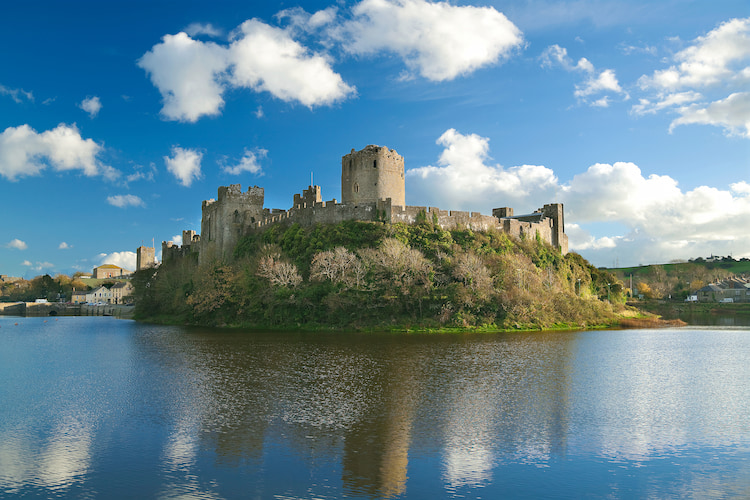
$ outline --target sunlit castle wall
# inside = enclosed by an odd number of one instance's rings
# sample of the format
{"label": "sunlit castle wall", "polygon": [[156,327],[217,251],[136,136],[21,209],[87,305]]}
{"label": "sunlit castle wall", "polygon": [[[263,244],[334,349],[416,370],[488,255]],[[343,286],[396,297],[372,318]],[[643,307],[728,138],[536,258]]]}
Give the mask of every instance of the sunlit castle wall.
{"label": "sunlit castle wall", "polygon": [[342,157],[342,200],[343,204],[372,203],[390,198],[393,205],[405,206],[405,196],[404,158],[394,150],[373,145],[369,145],[360,151],[351,150],[351,153]]}

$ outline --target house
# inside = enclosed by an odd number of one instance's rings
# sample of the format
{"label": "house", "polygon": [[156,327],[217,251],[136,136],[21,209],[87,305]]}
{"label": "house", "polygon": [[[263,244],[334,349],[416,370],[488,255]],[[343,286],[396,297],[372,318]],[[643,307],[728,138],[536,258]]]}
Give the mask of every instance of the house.
{"label": "house", "polygon": [[104,265],[97,267],[93,269],[93,278],[97,279],[114,278],[119,278],[130,275],[132,272],[112,264],[104,264]]}
{"label": "house", "polygon": [[128,303],[132,301],[132,296],[134,289],[134,285],[129,281],[117,283],[110,288],[110,291],[112,295],[112,303],[117,304],[121,304]]}
{"label": "house", "polygon": [[86,293],[86,302],[91,304],[108,303],[112,303],[112,292],[107,288],[103,286],[96,287],[97,288]]}
{"label": "house", "polygon": [[87,291],[85,291],[73,290],[71,294],[71,303],[76,304],[82,304],[87,302]]}
{"label": "house", "polygon": [[744,278],[730,278],[714,284],[709,284],[698,290],[697,294],[699,302],[720,302],[724,303],[737,302],[750,302],[750,283]]}

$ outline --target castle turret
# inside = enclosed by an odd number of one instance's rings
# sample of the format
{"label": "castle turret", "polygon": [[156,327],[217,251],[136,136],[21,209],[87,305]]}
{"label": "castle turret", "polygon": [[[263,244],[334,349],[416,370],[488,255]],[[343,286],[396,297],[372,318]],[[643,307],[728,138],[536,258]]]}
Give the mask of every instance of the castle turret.
{"label": "castle turret", "polygon": [[568,253],[568,238],[564,231],[564,212],[562,203],[545,204],[542,209],[538,210],[545,216],[553,220],[552,230],[552,240],[550,243],[554,246],[560,249],[562,254],[564,255]]}
{"label": "castle turret", "polygon": [[388,148],[373,145],[369,145],[358,152],[352,149],[351,153],[342,157],[342,203],[372,203],[390,198],[393,205],[405,206],[404,158],[395,151]]}
{"label": "castle turret", "polygon": [[201,231],[199,260],[201,264],[216,259],[222,260],[228,257],[234,249],[240,238],[251,224],[263,218],[264,189],[256,186],[248,188],[248,192],[242,193],[240,184],[234,184],[229,186],[221,186],[218,190],[218,200],[208,200],[203,202],[202,209]]}
{"label": "castle turret", "polygon": [[137,259],[136,270],[141,270],[149,268],[154,267],[156,262],[155,257],[155,248],[153,247],[139,246],[136,253]]}

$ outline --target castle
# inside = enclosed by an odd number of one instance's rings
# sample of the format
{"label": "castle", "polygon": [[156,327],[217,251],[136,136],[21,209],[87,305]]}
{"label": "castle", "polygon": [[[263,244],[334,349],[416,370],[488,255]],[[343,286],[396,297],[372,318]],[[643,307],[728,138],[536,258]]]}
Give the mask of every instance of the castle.
{"label": "castle", "polygon": [[483,215],[477,212],[449,211],[431,207],[405,206],[405,178],[404,159],[393,149],[371,145],[359,151],[354,150],[342,157],[341,200],[322,201],[321,188],[314,185],[294,195],[293,206],[287,210],[264,208],[264,189],[255,185],[243,193],[239,184],[218,187],[218,200],[210,199],[202,203],[201,235],[191,231],[183,231],[182,247],[169,242],[162,242],[162,260],[166,261],[180,256],[197,253],[200,264],[230,257],[237,243],[247,233],[273,224],[286,223],[298,223],[304,227],[320,223],[337,223],[345,220],[415,223],[421,218],[435,223],[444,229],[463,227],[476,231],[499,230],[517,238],[538,236],[560,250],[565,255],[568,251],[568,240],[564,230],[563,204],[548,204],[530,214],[515,216],[511,207],[494,208],[491,215]]}

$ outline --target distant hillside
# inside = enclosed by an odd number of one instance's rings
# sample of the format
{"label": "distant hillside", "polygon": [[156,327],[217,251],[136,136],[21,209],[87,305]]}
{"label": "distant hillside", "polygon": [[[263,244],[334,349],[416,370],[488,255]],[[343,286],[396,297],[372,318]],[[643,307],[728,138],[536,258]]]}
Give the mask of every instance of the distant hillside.
{"label": "distant hillside", "polygon": [[716,257],[708,259],[699,258],[684,262],[623,268],[604,268],[612,273],[629,288],[632,279],[633,288],[648,298],[684,300],[688,294],[693,293],[707,284],[714,283],[735,275],[750,274],[750,259],[745,258],[738,260],[728,257]]}
{"label": "distant hillside", "polygon": [[466,229],[444,230],[427,220],[413,225],[347,221],[337,224],[322,224],[311,227],[274,225],[263,231],[254,232],[238,242],[232,261],[199,266],[195,258],[173,259],[156,270],[139,271],[135,275],[137,318],[151,321],[211,325],[235,325],[259,328],[358,329],[481,329],[486,330],[575,327],[613,324],[624,307],[623,285],[612,274],[596,269],[575,252],[565,256],[541,239],[516,239],[499,232],[476,232]]}

